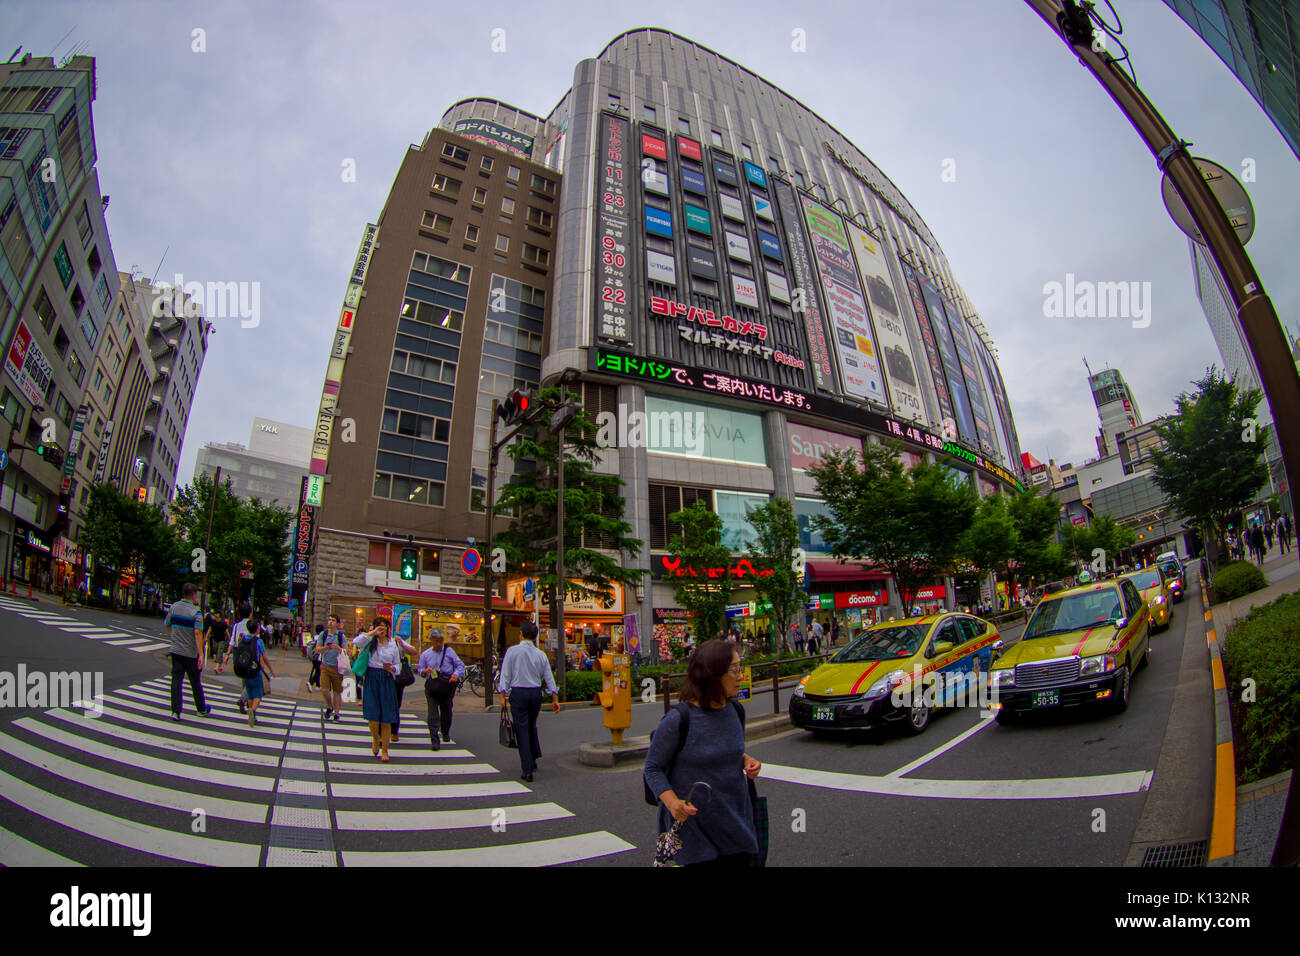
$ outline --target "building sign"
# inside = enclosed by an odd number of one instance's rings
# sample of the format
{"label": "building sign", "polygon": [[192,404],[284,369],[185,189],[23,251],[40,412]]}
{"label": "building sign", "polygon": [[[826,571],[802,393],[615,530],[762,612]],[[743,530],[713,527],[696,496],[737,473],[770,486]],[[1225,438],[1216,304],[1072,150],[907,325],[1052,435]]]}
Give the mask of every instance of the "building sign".
{"label": "building sign", "polygon": [[688,249],[689,264],[691,275],[700,278],[711,280],[716,280],[718,276],[716,258],[712,250],[705,249],[689,244]]}
{"label": "building sign", "polygon": [[339,384],[327,381],[325,384],[315,429],[313,433],[311,474],[324,474],[330,446],[335,407],[337,404]]}
{"label": "building sign", "polygon": [[[609,597],[604,598],[594,595],[577,596],[571,591],[567,591],[565,597],[565,615],[600,614],[623,615],[625,605],[623,584],[611,581]],[[588,586],[583,582],[573,580],[573,584]]]}
{"label": "building sign", "polygon": [[751,197],[755,214],[759,218],[772,222],[774,218],[771,201],[755,195]]}
{"label": "building sign", "polygon": [[721,578],[729,576],[741,580],[759,577],[771,577],[775,571],[755,569],[749,559],[740,559],[730,568],[713,568],[699,569],[683,566],[681,558],[673,555],[662,555],[655,569],[659,577],[672,578]]}
{"label": "building sign", "polygon": [[650,312],[662,316],[684,319],[689,323],[696,323],[706,327],[720,329],[725,332],[733,332],[743,335],[755,335],[761,342],[767,339],[769,330],[766,325],[748,320],[735,318],[728,315],[718,316],[711,310],[656,296],[650,296]]}
{"label": "building sign", "polygon": [[714,496],[716,512],[722,523],[721,536],[721,544],[733,553],[743,553],[756,547],[756,534],[748,518],[749,512],[768,503],[770,497],[765,494],[754,494],[720,491],[716,491]]}
{"label": "building sign", "polygon": [[642,172],[642,179],[645,190],[665,198],[670,195],[668,179],[665,173],[645,167]]}
{"label": "building sign", "polygon": [[677,141],[679,150],[679,154],[683,157],[697,161],[702,162],[702,155],[701,144],[695,140],[678,136]]}
{"label": "building sign", "polygon": [[73,478],[82,440],[83,431],[90,414],[90,406],[82,403],[78,408],[74,419],[64,460],[62,472],[61,494],[66,495],[71,494]]}
{"label": "building sign", "polygon": [[74,565],[79,564],[79,549],[76,543],[61,535],[54,542],[53,554],[56,559],[65,563]]}
{"label": "building sign", "polygon": [[670,285],[676,285],[675,270],[675,261],[672,256],[650,250],[647,250],[647,279]]}
{"label": "building sign", "polygon": [[869,400],[887,407],[888,402],[873,334],[842,219],[837,213],[806,196],[801,196],[806,224],[815,260],[821,275],[833,336],[831,341],[838,357],[844,391],[847,396]]}
{"label": "building sign", "polygon": [[788,183],[776,179],[775,188],[785,224],[790,273],[796,288],[804,290],[796,313],[802,315],[809,348],[809,365],[812,371],[815,385],[818,389],[829,390],[833,388],[833,372],[823,318],[817,298],[811,264],[800,226],[794,190]]}
{"label": "building sign", "polygon": [[973,447],[977,446],[978,438],[969,399],[962,376],[960,362],[947,315],[947,306],[951,306],[936,286],[924,279],[921,284],[923,294],[945,372],[960,438]]}
{"label": "building sign", "polygon": [[[64,289],[66,290],[73,278],[74,272],[65,243],[60,242],[53,258]],[[32,191],[43,197],[45,191],[39,187]]]}
{"label": "building sign", "polygon": [[321,476],[312,476],[305,477],[306,485],[306,489],[302,499],[307,504],[317,507],[321,507],[323,498],[324,478]]}
{"label": "building sign", "polygon": [[922,587],[918,589],[915,595],[915,600],[940,600],[946,598],[946,586],[941,585],[936,586]]}
{"label": "building sign", "polygon": [[767,465],[761,414],[684,401],[648,393],[645,398],[646,417],[652,427],[647,428],[647,449],[653,453],[708,459],[740,464]]}
{"label": "building sign", "polygon": [[857,270],[869,299],[874,329],[893,409],[899,414],[928,424],[911,344],[904,327],[902,315],[884,256],[883,246],[862,228],[846,222],[846,230],[856,256]]}
{"label": "building sign", "polygon": [[719,203],[722,213],[726,218],[741,222],[745,222],[744,206],[738,198],[724,194],[719,195]]}
{"label": "building sign", "polygon": [[776,236],[761,229],[757,231],[762,254],[777,261],[783,261],[783,257],[779,240]]}
{"label": "building sign", "polygon": [[649,156],[666,161],[667,155],[667,149],[666,142],[659,138],[643,133],[641,137],[643,154]]}
{"label": "building sign", "polygon": [[378,225],[367,223],[350,278],[350,283],[359,286],[364,284],[378,231]]}
{"label": "building sign", "polygon": [[679,608],[653,608],[653,623],[657,625],[664,624],[677,623],[686,624],[688,617],[687,610]]}
{"label": "building sign", "polygon": [[20,318],[5,360],[5,371],[19,387],[31,406],[42,405],[53,374],[53,368],[33,339],[24,321]]}
{"label": "building sign", "polygon": [[[302,501],[299,508],[298,519],[295,530],[292,575],[292,582],[296,585],[307,585],[309,575],[309,559],[312,549],[315,524],[316,507]],[[302,484],[302,492],[300,499],[305,497],[308,479],[304,478]]]}
{"label": "building sign", "polygon": [[787,281],[784,277],[770,271],[765,272],[770,297],[774,301],[786,304],[791,302],[790,292]]}
{"label": "building sign", "polygon": [[753,280],[738,276],[733,276],[732,281],[734,301],[739,305],[743,305],[758,308],[757,287]]}
{"label": "building sign", "polygon": [[456,122],[453,127],[453,132],[470,139],[490,145],[524,159],[531,159],[534,143],[534,139],[501,125],[480,119],[464,119]]}
{"label": "building sign", "polygon": [[625,119],[602,113],[598,189],[601,199],[596,205],[596,235],[598,242],[596,257],[596,329],[598,338],[632,345],[628,298],[631,282],[631,271],[628,259],[631,238],[625,172],[627,161],[625,154],[630,126]]}
{"label": "building sign", "polygon": [[682,168],[680,172],[683,190],[702,195],[707,195],[707,186],[705,178],[702,173],[686,168]]}
{"label": "building sign", "polygon": [[887,593],[883,590],[841,592],[834,594],[834,605],[836,609],[860,608],[866,606],[881,606],[889,603]]}
{"label": "building sign", "polygon": [[707,235],[712,234],[710,215],[707,210],[688,204],[684,204],[687,229]]}
{"label": "building sign", "polygon": [[647,206],[645,210],[645,231],[652,234],[672,238],[672,224],[671,215],[669,211]]}
{"label": "building sign", "polygon": [[922,290],[920,276],[904,261],[902,269],[916,317],[938,404],[941,421],[955,423],[955,414],[946,381],[942,359]]}
{"label": "building sign", "polygon": [[728,254],[730,258],[748,263],[752,262],[752,256],[747,237],[727,231],[726,236],[726,245]]}
{"label": "building sign", "polygon": [[991,452],[995,449],[987,407],[976,366],[972,341],[974,334],[957,308],[950,300],[945,299],[944,303],[950,329],[956,348],[956,352],[973,418],[978,446],[986,452]]}
{"label": "building sign", "polygon": [[28,530],[26,533],[26,543],[32,548],[47,554],[52,554],[52,547],[48,544],[33,531]]}
{"label": "building sign", "polygon": [[[710,346],[721,351],[735,352],[769,361],[775,361],[784,365],[802,370],[806,367],[803,360],[767,345],[763,345],[744,339],[681,324],[678,328],[680,338],[685,342],[694,345]],[[748,280],[733,279],[734,282]]]}
{"label": "building sign", "polygon": [[791,466],[795,469],[805,470],[820,465],[823,458],[832,451],[848,451],[860,456],[862,451],[862,440],[856,437],[803,424],[787,421],[787,433],[791,457]]}
{"label": "building sign", "polygon": [[766,174],[762,168],[751,162],[746,161],[743,163],[745,170],[747,179],[753,184],[766,190],[767,186]]}
{"label": "building sign", "polygon": [[94,479],[95,484],[100,484],[104,479],[110,445],[115,425],[115,421],[110,419],[105,424],[95,468]]}
{"label": "building sign", "polygon": [[715,177],[718,182],[734,186],[738,184],[738,178],[734,167],[728,163],[715,160],[714,165]]}

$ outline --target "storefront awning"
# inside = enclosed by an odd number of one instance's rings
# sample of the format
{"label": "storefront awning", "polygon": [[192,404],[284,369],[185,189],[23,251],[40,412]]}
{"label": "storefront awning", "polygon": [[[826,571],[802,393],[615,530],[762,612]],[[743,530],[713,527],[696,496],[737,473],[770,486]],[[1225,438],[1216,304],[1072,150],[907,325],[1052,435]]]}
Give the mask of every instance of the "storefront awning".
{"label": "storefront awning", "polygon": [[890,577],[888,573],[875,569],[864,569],[861,565],[854,563],[842,563],[838,561],[816,561],[808,560],[806,566],[809,578],[820,582],[857,581],[884,581]]}
{"label": "storefront awning", "polygon": [[[407,599],[413,603],[434,603],[462,605],[482,609],[483,599],[481,595],[466,594],[455,592],[445,592],[377,586],[373,589],[385,598]],[[504,611],[516,610],[511,604],[493,595],[493,609]]]}

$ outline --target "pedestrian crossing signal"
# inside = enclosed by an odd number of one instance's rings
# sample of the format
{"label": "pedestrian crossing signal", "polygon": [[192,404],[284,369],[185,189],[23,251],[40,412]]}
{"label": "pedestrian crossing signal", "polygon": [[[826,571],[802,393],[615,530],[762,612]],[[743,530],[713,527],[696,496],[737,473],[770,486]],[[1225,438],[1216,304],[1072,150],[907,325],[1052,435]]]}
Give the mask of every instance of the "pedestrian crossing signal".
{"label": "pedestrian crossing signal", "polygon": [[414,548],[403,548],[401,556],[400,574],[403,580],[411,581],[416,579],[417,575],[417,561],[418,551]]}

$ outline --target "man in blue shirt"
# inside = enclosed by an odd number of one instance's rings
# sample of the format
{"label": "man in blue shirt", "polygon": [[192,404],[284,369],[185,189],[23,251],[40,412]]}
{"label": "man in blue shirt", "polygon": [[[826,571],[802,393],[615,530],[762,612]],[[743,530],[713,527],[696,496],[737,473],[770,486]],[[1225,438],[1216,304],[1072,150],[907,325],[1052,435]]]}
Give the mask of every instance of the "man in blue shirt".
{"label": "man in blue shirt", "polygon": [[522,635],[520,643],[509,648],[503,658],[498,686],[504,707],[509,706],[514,724],[522,768],[522,779],[531,783],[537,762],[541,754],[536,722],[540,714],[543,684],[552,696],[552,711],[558,714],[560,709],[557,689],[548,658],[534,643],[538,632],[537,625],[526,621],[521,628]]}
{"label": "man in blue shirt", "polygon": [[466,668],[454,650],[446,646],[444,633],[441,628],[435,627],[428,634],[433,646],[423,651],[418,662],[417,673],[425,678],[425,690],[427,709],[427,720],[432,750],[440,750],[440,730],[441,741],[450,743],[450,730],[453,713],[453,702],[459,683],[466,677]]}
{"label": "man in blue shirt", "polygon": [[164,622],[171,645],[170,652],[172,665],[171,682],[171,704],[172,720],[179,721],[182,708],[182,677],[188,677],[196,712],[207,717],[212,709],[206,705],[200,679],[205,657],[202,636],[202,621],[199,609],[192,601],[198,590],[195,585],[187,582],[182,587],[182,600],[171,605]]}

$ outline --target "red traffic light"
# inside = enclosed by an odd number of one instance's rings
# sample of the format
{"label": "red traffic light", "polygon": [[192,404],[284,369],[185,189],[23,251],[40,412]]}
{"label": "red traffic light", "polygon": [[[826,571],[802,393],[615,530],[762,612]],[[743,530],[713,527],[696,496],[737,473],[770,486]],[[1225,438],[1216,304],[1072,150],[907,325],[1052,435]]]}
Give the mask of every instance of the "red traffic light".
{"label": "red traffic light", "polygon": [[528,412],[531,404],[531,400],[528,394],[522,390],[516,389],[499,405],[497,414],[504,423],[508,425],[518,424]]}

